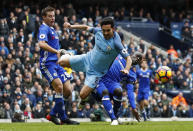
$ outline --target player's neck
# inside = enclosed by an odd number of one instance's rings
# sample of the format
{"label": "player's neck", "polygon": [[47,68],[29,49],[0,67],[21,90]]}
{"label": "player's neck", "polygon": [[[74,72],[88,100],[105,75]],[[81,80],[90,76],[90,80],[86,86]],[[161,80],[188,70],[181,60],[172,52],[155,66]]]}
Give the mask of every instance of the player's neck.
{"label": "player's neck", "polygon": [[141,68],[142,71],[145,71],[149,68]]}
{"label": "player's neck", "polygon": [[54,27],[50,26],[43,21],[43,23],[41,23],[51,28],[52,28]]}

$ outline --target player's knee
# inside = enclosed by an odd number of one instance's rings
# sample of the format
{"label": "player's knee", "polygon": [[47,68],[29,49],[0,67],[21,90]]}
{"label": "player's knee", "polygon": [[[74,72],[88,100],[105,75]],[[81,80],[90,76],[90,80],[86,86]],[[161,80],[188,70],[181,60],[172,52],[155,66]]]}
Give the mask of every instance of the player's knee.
{"label": "player's knee", "polygon": [[122,97],[122,90],[120,88],[116,88],[114,91],[114,95],[118,97]]}
{"label": "player's knee", "polygon": [[144,106],[148,106],[148,101],[146,100],[144,100]]}
{"label": "player's knee", "polygon": [[63,91],[63,85],[61,84],[57,84],[55,87],[56,92],[58,93],[62,93]]}
{"label": "player's knee", "polygon": [[109,95],[109,94],[108,90],[103,90],[102,92],[102,96],[104,96]]}

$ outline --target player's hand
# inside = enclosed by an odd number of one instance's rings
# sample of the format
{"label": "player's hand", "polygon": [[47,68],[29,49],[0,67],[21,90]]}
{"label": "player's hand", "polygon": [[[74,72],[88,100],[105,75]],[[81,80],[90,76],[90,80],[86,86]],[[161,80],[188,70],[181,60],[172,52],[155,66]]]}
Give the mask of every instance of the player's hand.
{"label": "player's hand", "polygon": [[61,49],[57,51],[57,55],[58,59],[63,55],[65,54],[66,50],[62,49]]}
{"label": "player's hand", "polygon": [[66,30],[67,27],[67,29],[71,28],[71,24],[67,22],[66,21],[63,25],[63,26]]}
{"label": "player's hand", "polygon": [[122,73],[125,75],[129,74],[129,71],[125,69],[121,70],[121,74]]}
{"label": "player's hand", "polygon": [[141,119],[139,114],[137,110],[138,109],[132,109],[132,113],[135,117],[138,122],[140,122]]}

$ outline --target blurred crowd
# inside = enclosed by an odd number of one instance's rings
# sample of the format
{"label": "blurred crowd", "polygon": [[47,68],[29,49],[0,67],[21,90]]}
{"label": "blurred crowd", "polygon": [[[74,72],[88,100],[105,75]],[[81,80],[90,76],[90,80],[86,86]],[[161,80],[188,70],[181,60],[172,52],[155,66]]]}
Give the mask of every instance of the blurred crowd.
{"label": "blurred crowd", "polygon": [[[38,29],[41,24],[40,8],[36,5],[35,8],[18,3],[18,5],[3,12],[6,16],[0,20],[0,118],[8,118],[14,121],[21,121],[25,118],[29,119],[36,118],[44,118],[54,104],[53,98],[55,93],[41,73],[39,69],[39,49],[37,38]],[[152,78],[151,81],[150,104],[152,117],[170,117],[174,116],[181,117],[193,117],[193,97],[189,102],[183,97],[183,93],[181,92],[174,98],[170,98],[166,95],[167,90],[189,90],[193,95],[193,74],[192,67],[193,49],[188,49],[184,55],[178,49],[177,52],[171,44],[170,51],[166,57],[160,54],[160,51],[156,49],[153,45],[150,48],[146,47],[143,40],[135,40],[132,36],[129,41],[123,41],[123,43],[131,54],[136,51],[142,52],[147,59],[149,68],[154,71],[162,65],[171,67],[173,71],[173,79],[166,84],[162,84]],[[55,28],[60,40],[61,47],[67,50],[73,54],[82,54],[91,50],[95,44],[93,39],[94,35],[85,31],[69,30],[63,29],[63,22],[69,22],[72,24],[85,24],[91,26],[99,26],[100,19],[106,16],[113,15],[116,20],[123,20],[132,16],[145,17],[152,21],[160,20],[167,21],[168,15],[164,9],[159,13],[159,17],[152,18],[150,13],[143,8],[138,11],[132,8],[128,11],[123,7],[113,12],[108,8],[102,8],[90,6],[85,10],[75,10],[72,4],[68,4],[63,8],[56,8],[56,19]],[[85,102],[85,107],[80,107],[78,106],[80,102],[79,93],[85,78],[85,74],[82,72],[72,72],[73,77],[71,81],[72,85],[72,94],[69,99],[65,100],[67,113],[69,117],[76,118],[91,118],[93,121],[102,120],[107,116],[102,105],[96,102],[92,96],[92,94]],[[120,109],[121,117],[131,117],[131,112],[125,89],[123,92],[123,101]],[[189,16],[184,13],[175,14],[172,10],[168,10],[171,16],[177,17],[176,21],[181,21]],[[135,96],[137,93],[138,83],[135,86]],[[123,34],[117,30],[122,38]],[[9,7],[13,7],[12,3]]]}

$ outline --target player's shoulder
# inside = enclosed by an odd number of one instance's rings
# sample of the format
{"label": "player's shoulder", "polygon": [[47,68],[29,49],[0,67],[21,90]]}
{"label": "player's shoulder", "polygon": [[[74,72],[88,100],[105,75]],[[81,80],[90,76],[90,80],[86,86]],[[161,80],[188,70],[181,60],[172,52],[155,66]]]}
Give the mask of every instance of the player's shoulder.
{"label": "player's shoulder", "polygon": [[49,26],[43,23],[39,28],[39,30],[49,31]]}

